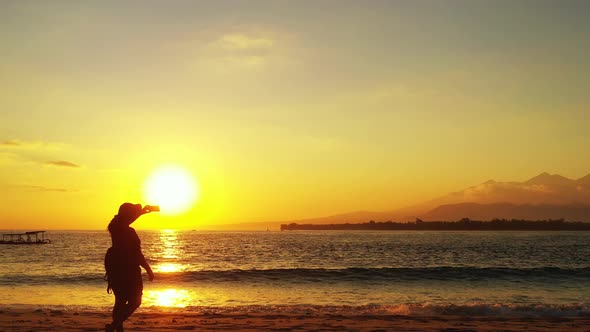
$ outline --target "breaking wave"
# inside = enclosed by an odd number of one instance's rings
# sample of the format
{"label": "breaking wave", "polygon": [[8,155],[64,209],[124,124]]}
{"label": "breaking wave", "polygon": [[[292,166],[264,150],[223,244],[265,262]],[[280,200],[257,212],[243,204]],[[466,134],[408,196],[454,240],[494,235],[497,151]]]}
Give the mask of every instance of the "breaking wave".
{"label": "breaking wave", "polygon": [[[435,267],[431,268],[357,268],[335,269],[304,269],[296,268],[292,269],[242,270],[214,270],[192,271],[169,273],[158,273],[158,280],[173,283],[210,282],[254,282],[333,283],[362,282],[366,281],[375,283],[384,282],[388,283],[395,282],[448,281],[481,281],[492,280],[496,281],[557,282],[571,281],[584,282],[590,282],[590,268],[565,269],[554,267],[532,268],[527,269],[495,267],[486,268],[464,267]],[[96,273],[64,275],[0,275],[0,284],[10,285],[29,284],[27,285],[46,284],[88,283],[102,282],[102,273]]]}
{"label": "breaking wave", "polygon": [[[291,315],[317,316],[326,315],[340,315],[350,317],[388,316],[406,316],[425,317],[448,316],[470,316],[515,318],[534,317],[590,317],[590,304],[516,304],[492,303],[443,304],[423,303],[406,303],[408,304],[387,305],[338,306],[322,305],[254,305],[232,306],[192,306],[181,308],[157,307],[158,306],[143,307],[139,310],[146,312],[183,312],[206,315],[258,315],[262,316]],[[0,308],[15,309],[35,309],[40,308],[79,311],[107,310],[105,307],[53,305],[1,305]]]}

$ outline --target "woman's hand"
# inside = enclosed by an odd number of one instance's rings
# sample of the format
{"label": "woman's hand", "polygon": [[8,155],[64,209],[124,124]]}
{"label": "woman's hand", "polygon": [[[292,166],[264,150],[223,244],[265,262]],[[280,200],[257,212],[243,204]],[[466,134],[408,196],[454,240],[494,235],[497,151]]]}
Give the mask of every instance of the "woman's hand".
{"label": "woman's hand", "polygon": [[150,266],[145,259],[145,257],[140,252],[140,266],[144,268],[146,271],[149,277],[149,281],[153,281],[154,277],[154,274]]}
{"label": "woman's hand", "polygon": [[150,283],[152,281],[153,281],[155,276],[154,275],[153,270],[152,272],[151,268],[150,268],[146,270],[148,274],[149,278]]}

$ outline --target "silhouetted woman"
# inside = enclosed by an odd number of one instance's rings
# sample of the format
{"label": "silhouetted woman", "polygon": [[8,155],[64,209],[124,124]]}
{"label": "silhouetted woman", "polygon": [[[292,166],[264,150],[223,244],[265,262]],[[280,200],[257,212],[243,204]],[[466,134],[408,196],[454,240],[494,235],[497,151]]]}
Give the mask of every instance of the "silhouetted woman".
{"label": "silhouetted woman", "polygon": [[144,268],[149,276],[149,280],[153,281],[154,275],[141,250],[139,237],[130,224],[143,214],[150,212],[149,207],[143,207],[139,204],[124,203],[120,207],[118,213],[107,226],[111,236],[112,244],[105,257],[105,267],[107,272],[108,290],[112,289],[115,296],[115,302],[112,314],[112,323],[105,325],[105,331],[110,332],[115,331],[119,332],[123,331],[123,323],[141,305],[143,286],[140,266]]}

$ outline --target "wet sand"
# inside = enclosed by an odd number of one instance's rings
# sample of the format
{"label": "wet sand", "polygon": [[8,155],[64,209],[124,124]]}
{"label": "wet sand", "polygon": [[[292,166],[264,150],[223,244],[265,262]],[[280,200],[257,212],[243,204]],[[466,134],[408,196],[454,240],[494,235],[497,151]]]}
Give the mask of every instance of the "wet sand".
{"label": "wet sand", "polygon": [[[458,317],[454,316],[420,317],[416,316],[376,315],[343,316],[339,315],[265,314],[218,314],[196,313],[158,313],[136,313],[125,324],[125,331],[252,331],[373,331],[441,331],[452,332],[487,331],[590,331],[590,317],[561,318]],[[109,321],[110,313],[93,311],[76,311],[41,309],[1,309],[0,314],[0,331],[10,332],[17,331],[103,331],[105,323]]]}

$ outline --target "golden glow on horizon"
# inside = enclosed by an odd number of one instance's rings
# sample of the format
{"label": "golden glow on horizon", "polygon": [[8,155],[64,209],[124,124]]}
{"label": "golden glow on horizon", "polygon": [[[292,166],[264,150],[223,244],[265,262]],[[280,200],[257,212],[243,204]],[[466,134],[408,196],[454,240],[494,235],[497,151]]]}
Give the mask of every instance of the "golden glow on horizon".
{"label": "golden glow on horizon", "polygon": [[159,205],[161,209],[161,214],[175,215],[183,213],[190,209],[196,201],[198,197],[198,190],[196,182],[192,174],[182,167],[176,166],[165,166],[159,168],[152,172],[146,181],[144,187],[144,196],[148,204]]}

